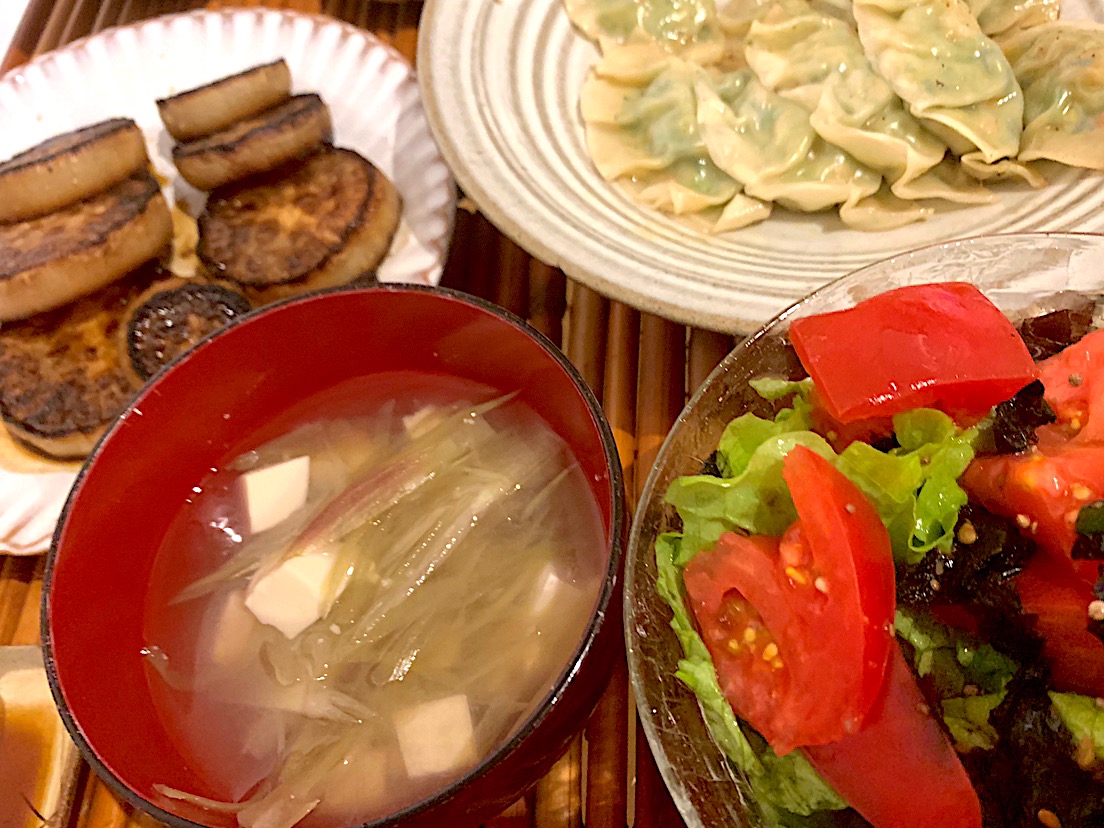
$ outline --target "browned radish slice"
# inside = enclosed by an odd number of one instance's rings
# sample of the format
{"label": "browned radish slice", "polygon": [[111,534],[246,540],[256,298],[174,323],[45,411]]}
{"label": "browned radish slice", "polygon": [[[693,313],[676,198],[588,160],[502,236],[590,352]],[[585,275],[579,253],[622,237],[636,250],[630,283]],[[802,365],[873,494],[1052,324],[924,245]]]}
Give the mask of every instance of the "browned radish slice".
{"label": "browned radish slice", "polygon": [[198,189],[209,190],[273,168],[291,160],[310,154],[332,139],[332,128],[329,110],[318,95],[307,94],[293,97],[284,103],[222,131],[186,144],[177,145],[173,151],[174,162],[183,178]]}
{"label": "browned radish slice", "polygon": [[94,291],[160,254],[171,242],[172,223],[169,209],[154,178],[144,171],[101,194],[45,216],[0,226],[0,321],[19,319],[54,308]]}
{"label": "browned radish slice", "polygon": [[390,247],[400,216],[400,198],[392,182],[368,161],[351,150],[328,148],[304,160],[254,179],[213,192],[199,221],[198,256],[211,273],[250,287],[249,296],[259,303],[314,289],[343,285],[375,269]]}
{"label": "browned radish slice", "polygon": [[106,428],[126,407],[139,387],[125,370],[125,352],[117,334],[121,311],[161,273],[157,267],[148,264],[89,295],[58,309],[0,327],[0,414],[9,433],[18,440],[53,458],[78,458],[86,455]]}
{"label": "browned radish slice", "polygon": [[284,60],[280,59],[157,101],[157,106],[163,122],[170,135],[178,141],[188,141],[226,129],[239,121],[250,118],[276,105],[290,96],[291,86],[290,70]]}
{"label": "browned radish slice", "polygon": [[133,120],[112,119],[52,138],[0,164],[0,222],[11,222],[42,215],[98,194],[137,172],[148,164],[147,148],[142,133]]}

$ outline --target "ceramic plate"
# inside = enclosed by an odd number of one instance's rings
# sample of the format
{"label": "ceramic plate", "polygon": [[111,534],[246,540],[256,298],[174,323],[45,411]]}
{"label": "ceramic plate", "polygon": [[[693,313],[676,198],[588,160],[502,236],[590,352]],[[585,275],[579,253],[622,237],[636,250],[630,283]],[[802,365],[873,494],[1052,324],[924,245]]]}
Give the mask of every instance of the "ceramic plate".
{"label": "ceramic plate", "polygon": [[[44,55],[0,78],[0,160],[54,135],[110,117],[132,117],[144,131],[154,165],[166,182],[167,195],[187,201],[196,214],[204,197],[177,178],[171,162],[172,141],[162,127],[154,100],[283,56],[290,66],[295,91],[318,91],[332,110],[335,145],[354,149],[366,157],[394,181],[403,198],[403,218],[392,250],[378,271],[383,281],[431,284],[438,283],[451,236],[456,190],[428,126],[412,69],[400,54],[362,30],[329,18],[276,11],[252,10],[219,13],[199,12],[162,17],[106,31]],[[74,473],[21,475],[0,471],[0,553],[31,554],[45,550]]]}
{"label": "ceramic plate", "polygon": [[[965,209],[944,209],[928,222],[889,232],[865,233],[846,229],[835,216],[795,214],[779,209],[764,223],[722,236],[706,236],[638,205],[600,177],[588,156],[578,104],[579,91],[598,50],[573,29],[561,0],[455,1],[428,0],[421,23],[419,69],[426,109],[444,153],[460,183],[488,217],[526,249],[597,290],[641,308],[692,325],[746,333],[829,280],[901,251],[956,238],[1017,231],[1063,230],[1104,231],[1104,174],[1049,165],[1040,168],[1051,183],[1041,191],[1007,183],[995,187],[997,203]],[[1104,18],[1103,0],[1066,0],[1062,18]]]}

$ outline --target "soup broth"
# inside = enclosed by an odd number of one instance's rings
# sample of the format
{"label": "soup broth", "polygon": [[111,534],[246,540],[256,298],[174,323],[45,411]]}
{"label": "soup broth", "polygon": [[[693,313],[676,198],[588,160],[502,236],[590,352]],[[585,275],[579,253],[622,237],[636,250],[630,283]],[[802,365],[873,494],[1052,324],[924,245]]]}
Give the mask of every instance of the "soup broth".
{"label": "soup broth", "polygon": [[[214,808],[234,810],[241,826],[342,826],[379,819],[418,802],[460,778],[521,729],[568,665],[596,602],[606,564],[606,531],[585,477],[561,439],[526,405],[477,386],[406,377],[377,394],[370,412],[352,401],[365,398],[348,387],[312,404],[198,481],[154,561],[145,613],[144,648],[150,692],[181,757],[208,786],[205,791],[180,791],[166,778],[162,793]],[[307,416],[313,411],[338,412],[336,417]]]}

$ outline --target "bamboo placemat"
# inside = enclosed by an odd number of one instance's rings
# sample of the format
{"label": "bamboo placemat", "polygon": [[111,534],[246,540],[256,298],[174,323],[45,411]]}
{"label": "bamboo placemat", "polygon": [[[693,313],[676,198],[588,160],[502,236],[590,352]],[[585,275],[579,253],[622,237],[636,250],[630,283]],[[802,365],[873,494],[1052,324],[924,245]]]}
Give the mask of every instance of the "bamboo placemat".
{"label": "bamboo placemat", "polygon": [[[528,255],[462,200],[442,283],[500,304],[529,321],[563,348],[599,397],[614,432],[624,468],[630,511],[635,504],[660,444],[687,398],[733,345],[731,337],[678,325],[603,297]],[[683,824],[646,749],[629,694],[626,664],[621,658],[593,717],[586,722],[559,762],[531,793],[489,823],[487,828],[615,828],[629,824],[644,828],[669,828]],[[326,14],[364,27],[414,61],[421,2],[364,2],[360,0],[281,0],[230,2],[191,0],[32,0],[0,69],[6,71],[36,55],[101,29],[169,12],[192,9],[265,6]],[[0,645],[38,643],[43,562],[43,558],[0,558]],[[122,803],[84,766],[68,828],[124,828],[157,824]]]}

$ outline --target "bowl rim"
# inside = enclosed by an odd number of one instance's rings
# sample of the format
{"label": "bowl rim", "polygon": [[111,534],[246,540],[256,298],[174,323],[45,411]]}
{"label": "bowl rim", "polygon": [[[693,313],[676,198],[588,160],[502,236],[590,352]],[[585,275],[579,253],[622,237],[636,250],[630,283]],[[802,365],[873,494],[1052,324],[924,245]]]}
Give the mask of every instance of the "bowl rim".
{"label": "bowl rim", "polygon": [[[643,504],[655,498],[661,462],[665,460],[674,442],[674,436],[706,394],[739,356],[807,304],[836,289],[844,282],[859,279],[870,271],[905,262],[912,258],[951,248],[976,245],[1002,239],[1035,239],[1096,240],[1104,243],[1104,232],[1045,231],[989,234],[952,239],[898,252],[831,280],[788,306],[753,332],[738,340],[734,346],[691,394],[666,435],[648,472],[633,514],[625,555],[623,618],[626,656],[630,683],[640,724],[663,781],[681,816],[691,828],[702,828],[701,819],[694,805],[683,793],[683,786],[671,762],[653,712],[647,702],[642,660],[636,646],[637,607],[632,592],[639,556],[646,551],[639,549],[643,527]],[[723,756],[720,746],[714,748]]]}
{"label": "bowl rim", "polygon": [[443,286],[396,283],[381,283],[357,288],[342,287],[318,290],[272,303],[241,316],[232,323],[205,336],[199,343],[164,366],[142,389],[99,439],[78,473],[61,512],[45,559],[40,616],[41,649],[49,686],[60,717],[84,759],[113,792],[134,807],[175,828],[206,828],[210,826],[170,813],[139,795],[109,769],[88,740],[65,700],[55,658],[50,621],[52,610],[52,587],[60,542],[74,503],[93,465],[105,446],[148,397],[157,394],[161,378],[202,349],[243,326],[262,323],[264,318],[298,305],[330,300],[342,295],[357,296],[404,293],[425,295],[432,301],[445,300],[466,305],[504,322],[532,340],[564,371],[589,411],[605,458],[610,490],[610,522],[607,545],[609,556],[602,583],[582,638],[545,696],[516,733],[464,775],[417,802],[382,818],[345,828],[385,828],[417,816],[444,803],[506,761],[537,730],[578,675],[581,662],[593,648],[604,625],[619,620],[610,616],[610,607],[620,595],[626,544],[623,475],[616,443],[596,395],[573,364],[552,340],[518,315],[481,297]]}

